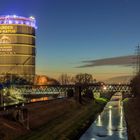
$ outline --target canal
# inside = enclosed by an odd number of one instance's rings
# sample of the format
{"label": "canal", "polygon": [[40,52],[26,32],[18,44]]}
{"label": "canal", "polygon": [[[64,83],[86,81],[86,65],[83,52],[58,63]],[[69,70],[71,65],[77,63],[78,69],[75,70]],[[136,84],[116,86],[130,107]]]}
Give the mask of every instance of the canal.
{"label": "canal", "polygon": [[95,120],[85,133],[81,136],[80,140],[127,140],[127,130],[125,121],[123,111],[123,106],[121,101],[122,99],[122,94],[118,92],[119,93],[114,94],[111,99],[107,104],[104,109],[102,113],[98,115],[97,119]]}

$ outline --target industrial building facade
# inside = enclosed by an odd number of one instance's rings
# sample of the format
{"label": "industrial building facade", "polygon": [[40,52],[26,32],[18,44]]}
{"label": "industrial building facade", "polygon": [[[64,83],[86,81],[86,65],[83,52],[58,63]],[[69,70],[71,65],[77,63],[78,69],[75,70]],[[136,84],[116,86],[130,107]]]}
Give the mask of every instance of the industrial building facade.
{"label": "industrial building facade", "polygon": [[35,19],[32,17],[29,18],[21,17],[13,15],[14,16],[1,16],[0,19],[0,75],[2,76],[6,74],[12,74],[28,78],[29,79],[33,79],[35,75],[35,58],[36,54],[35,42],[35,30],[36,26],[35,23]]}

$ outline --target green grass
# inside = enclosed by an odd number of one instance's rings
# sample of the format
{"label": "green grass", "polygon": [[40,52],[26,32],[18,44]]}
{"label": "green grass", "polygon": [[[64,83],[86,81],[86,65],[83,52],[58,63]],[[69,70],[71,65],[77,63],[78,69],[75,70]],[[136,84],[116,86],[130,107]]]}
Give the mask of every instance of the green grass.
{"label": "green grass", "polygon": [[124,102],[128,102],[129,100],[129,98],[126,98],[122,101]]}
{"label": "green grass", "polygon": [[109,100],[106,98],[97,98],[95,99],[97,103],[106,104]]}

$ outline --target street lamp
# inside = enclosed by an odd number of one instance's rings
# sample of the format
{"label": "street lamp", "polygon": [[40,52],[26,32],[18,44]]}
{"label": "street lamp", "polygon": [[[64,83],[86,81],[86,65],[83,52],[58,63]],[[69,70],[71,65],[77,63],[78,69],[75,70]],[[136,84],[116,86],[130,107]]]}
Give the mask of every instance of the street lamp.
{"label": "street lamp", "polygon": [[107,87],[105,86],[103,86],[103,90],[107,90]]}

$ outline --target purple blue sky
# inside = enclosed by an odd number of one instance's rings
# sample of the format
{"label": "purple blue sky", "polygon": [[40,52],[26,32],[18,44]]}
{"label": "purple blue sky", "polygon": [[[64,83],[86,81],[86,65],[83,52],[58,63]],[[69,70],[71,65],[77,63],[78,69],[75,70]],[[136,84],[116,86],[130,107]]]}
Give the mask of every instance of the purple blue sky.
{"label": "purple blue sky", "polygon": [[132,67],[127,67],[123,65],[109,65],[87,67],[81,68],[76,68],[83,65],[83,61],[87,61],[108,58],[131,55],[135,54],[134,53],[135,47],[140,41],[140,0],[20,0],[6,0],[1,2],[0,7],[0,15],[9,15],[14,14],[27,17],[31,16],[31,15],[36,17],[38,29],[36,30],[37,36],[36,44],[37,50],[37,69],[36,67],[37,74],[45,74],[51,77],[58,77],[60,74],[65,73],[72,75],[77,74],[75,73],[85,72],[93,74],[94,78],[99,79],[105,79],[114,76],[127,75],[132,74]]}

